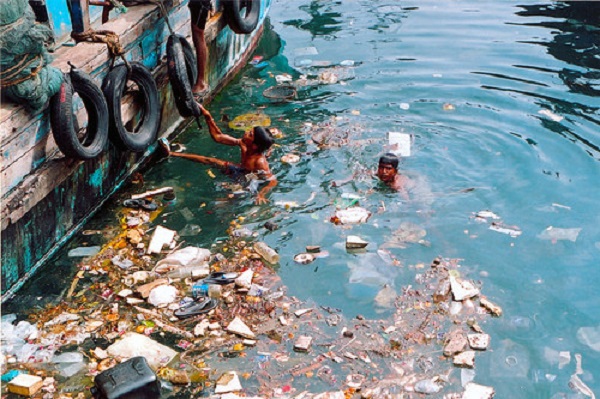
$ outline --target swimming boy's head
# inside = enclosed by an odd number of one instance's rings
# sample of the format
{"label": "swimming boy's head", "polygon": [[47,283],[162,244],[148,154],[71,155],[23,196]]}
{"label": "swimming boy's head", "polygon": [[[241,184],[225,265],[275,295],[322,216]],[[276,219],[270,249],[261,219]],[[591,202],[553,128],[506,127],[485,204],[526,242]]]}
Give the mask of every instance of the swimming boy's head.
{"label": "swimming boy's head", "polygon": [[257,147],[258,151],[262,153],[266,151],[271,147],[274,142],[274,138],[272,134],[269,129],[260,126],[256,126],[252,129],[253,137],[253,142]]}
{"label": "swimming boy's head", "polygon": [[387,153],[380,157],[378,166],[377,175],[379,179],[385,182],[390,182],[394,180],[397,174],[397,170],[399,162],[399,158],[395,154],[391,153]]}

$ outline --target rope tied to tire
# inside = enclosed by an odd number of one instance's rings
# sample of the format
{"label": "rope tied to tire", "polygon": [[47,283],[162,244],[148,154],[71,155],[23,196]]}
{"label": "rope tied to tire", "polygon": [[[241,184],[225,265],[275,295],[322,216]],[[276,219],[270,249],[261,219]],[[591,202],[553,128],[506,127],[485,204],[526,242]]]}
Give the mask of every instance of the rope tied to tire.
{"label": "rope tied to tire", "polygon": [[119,57],[123,60],[129,72],[131,68],[128,62],[124,56],[125,51],[122,45],[121,46],[119,35],[112,31],[106,30],[95,30],[91,29],[84,32],[72,32],[71,36],[76,42],[105,43],[109,52],[109,54],[112,59],[111,69],[114,64],[116,58]]}

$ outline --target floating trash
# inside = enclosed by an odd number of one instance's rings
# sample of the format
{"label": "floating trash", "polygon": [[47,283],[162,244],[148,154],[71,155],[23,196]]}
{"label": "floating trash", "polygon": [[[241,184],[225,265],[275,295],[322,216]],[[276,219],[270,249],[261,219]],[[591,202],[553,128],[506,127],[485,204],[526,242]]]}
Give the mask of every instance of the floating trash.
{"label": "floating trash", "polygon": [[500,218],[499,216],[492,212],[487,210],[483,210],[485,211],[480,211],[476,213],[476,217],[483,218],[485,219],[490,218],[495,220],[499,220]]}
{"label": "floating trash", "polygon": [[69,251],[67,256],[70,257],[84,257],[93,256],[97,254],[101,249],[101,247],[99,246],[93,246],[89,247],[81,247],[75,248]]}
{"label": "floating trash", "polygon": [[270,99],[279,100],[287,100],[292,99],[296,97],[297,92],[294,86],[288,85],[279,85],[270,87],[263,91],[263,96]]}
{"label": "floating trash", "polygon": [[595,351],[600,352],[600,325],[598,326],[582,327],[577,330],[577,337],[580,342]]}
{"label": "floating trash", "polygon": [[443,103],[443,110],[446,111],[450,111],[455,110],[455,106],[454,105],[449,103],[445,103],[444,105]]}
{"label": "floating trash", "polygon": [[537,112],[540,114],[546,116],[553,121],[558,122],[562,121],[564,118],[564,117],[553,113],[553,112],[547,109],[543,109]]}
{"label": "floating trash", "polygon": [[253,64],[254,67],[258,69],[261,69],[268,66],[270,64],[266,61],[263,61],[256,64]]}
{"label": "floating trash", "polygon": [[251,65],[256,65],[260,63],[263,59],[263,56],[257,55],[258,56],[254,56],[250,62]]}
{"label": "floating trash", "polygon": [[549,240],[553,241],[566,240],[573,242],[575,242],[582,228],[558,228],[550,226],[542,231],[537,237],[543,240]]}
{"label": "floating trash", "polygon": [[369,243],[358,236],[354,235],[348,235],[346,239],[346,248],[349,249],[356,249],[365,248],[368,244]]}
{"label": "floating trash", "polygon": [[271,122],[269,116],[259,113],[250,113],[246,114],[240,115],[229,122],[229,127],[236,130],[243,130],[245,131],[255,126],[261,126],[266,127],[270,126]]}
{"label": "floating trash", "polygon": [[335,215],[331,219],[332,222],[336,224],[352,224],[365,223],[372,213],[361,207],[353,207],[347,209],[335,211]]}
{"label": "floating trash", "polygon": [[294,260],[296,263],[303,264],[308,264],[313,262],[315,258],[313,254],[307,253],[301,253],[294,256]]}
{"label": "floating trash", "polygon": [[390,152],[402,157],[407,157],[411,155],[411,143],[412,139],[411,135],[407,133],[395,132],[388,132],[388,143],[390,147]]}
{"label": "floating trash", "polygon": [[125,270],[131,267],[135,263],[129,259],[121,259],[121,257],[117,255],[111,259],[112,264],[113,264]]}
{"label": "floating trash", "polygon": [[295,201],[276,201],[274,204],[277,206],[287,209],[290,209],[299,207],[299,204]]}
{"label": "floating trash", "polygon": [[289,153],[282,156],[281,161],[284,163],[292,164],[300,161],[300,157],[297,154]]}
{"label": "floating trash", "polygon": [[313,61],[310,59],[299,59],[294,62],[295,66],[300,67],[308,67],[312,65]]}
{"label": "floating trash", "polygon": [[516,237],[521,236],[522,232],[518,227],[514,226],[505,226],[504,224],[497,222],[492,222],[492,223],[489,227],[490,230],[498,232],[504,234],[506,234],[512,237]]}
{"label": "floating trash", "polygon": [[202,229],[199,225],[193,224],[188,224],[181,230],[180,230],[178,234],[183,237],[188,236],[194,236],[198,234],[202,231]]}
{"label": "floating trash", "polygon": [[279,84],[289,82],[291,82],[293,78],[292,77],[290,74],[284,73],[285,74],[276,75],[275,78],[277,83]]}

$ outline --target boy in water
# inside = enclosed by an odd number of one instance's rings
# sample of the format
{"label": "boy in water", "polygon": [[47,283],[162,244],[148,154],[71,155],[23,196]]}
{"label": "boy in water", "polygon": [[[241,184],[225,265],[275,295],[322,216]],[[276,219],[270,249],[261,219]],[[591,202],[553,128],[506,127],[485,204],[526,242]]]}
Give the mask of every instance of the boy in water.
{"label": "boy in water", "polygon": [[[387,153],[380,157],[376,174],[377,178],[390,188],[396,191],[401,195],[403,199],[408,200],[409,198],[408,193],[408,189],[412,188],[414,185],[413,181],[406,176],[398,173],[399,158],[394,153]],[[345,180],[332,182],[332,187],[339,187],[347,183],[356,179],[356,172],[353,176]]]}
{"label": "boy in water", "polygon": [[407,177],[398,173],[399,158],[394,153],[387,153],[380,157],[377,172],[377,177],[385,184],[389,187],[400,193],[400,194],[404,199],[408,199],[408,189],[412,187],[412,181]]}
{"label": "boy in water", "polygon": [[214,141],[221,144],[232,146],[239,146],[241,151],[241,159],[240,164],[231,163],[217,158],[209,157],[193,154],[171,152],[168,143],[165,138],[160,140],[160,144],[168,155],[183,158],[208,165],[219,167],[224,173],[237,177],[250,173],[254,173],[268,182],[258,193],[256,199],[256,204],[263,204],[268,202],[265,196],[277,183],[276,177],[271,173],[266,154],[274,142],[274,138],[269,130],[263,127],[257,126],[245,132],[241,139],[239,139],[223,133],[216,124],[209,111],[199,104],[201,111],[204,116],[209,129],[209,132]]}

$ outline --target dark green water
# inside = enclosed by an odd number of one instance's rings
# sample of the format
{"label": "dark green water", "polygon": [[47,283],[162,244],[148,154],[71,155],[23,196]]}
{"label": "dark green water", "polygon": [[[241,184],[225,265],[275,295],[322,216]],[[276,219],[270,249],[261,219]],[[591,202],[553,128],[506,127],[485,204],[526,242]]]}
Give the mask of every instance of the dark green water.
{"label": "dark green water", "polygon": [[[280,184],[269,194],[270,206],[255,206],[252,197],[229,200],[228,179],[213,168],[216,178],[208,177],[208,167],[173,158],[156,163],[145,174],[146,187],[177,186],[177,203],[157,222],[179,232],[191,223],[202,227],[201,234],[184,237],[188,244],[209,247],[236,217],[244,216],[246,225],[282,255],[279,272],[291,295],[343,310],[346,316],[386,317],[391,311],[379,309],[372,301],[383,283],[398,289],[414,282],[421,263],[427,265],[438,255],[460,259],[464,275],[482,282],[483,292],[504,308],[504,317],[488,322],[484,328],[492,337],[491,351],[478,355],[475,382],[496,387],[498,398],[581,398],[567,384],[575,369],[575,353],[581,354],[584,373],[579,377],[595,392],[600,394],[600,298],[597,287],[600,277],[600,162],[600,50],[598,46],[600,4],[568,2],[385,1],[277,0],[270,11],[271,28],[256,54],[264,56],[268,65],[260,70],[250,66],[207,107],[227,133],[238,135],[219,120],[261,109],[284,134],[269,159]],[[334,189],[330,183],[375,166],[390,130],[414,134],[412,153],[400,166],[420,183],[407,202],[362,174],[353,182]],[[300,65],[330,63],[337,66],[342,60],[354,60],[354,66],[333,71],[346,80],[336,83],[300,87],[296,100],[276,104],[261,93],[276,83],[275,76],[288,72],[296,80],[303,74],[317,75],[326,69]],[[343,192],[362,195],[361,205],[374,213],[367,223],[347,229],[328,223]],[[215,145],[206,132],[192,126],[176,139],[190,151],[238,161],[238,149]],[[411,223],[426,231],[429,245],[413,244],[381,251],[402,223]],[[348,132],[349,143],[341,147],[320,148],[312,142],[308,125],[330,124],[335,132]],[[495,212],[504,224],[518,227],[522,234],[515,238],[489,229],[490,223],[474,220],[473,213],[484,210]],[[319,245],[331,255],[306,266],[292,261],[308,245]],[[349,255],[343,247],[346,235],[358,235],[370,242],[367,254]],[[289,151],[301,155],[301,162],[290,166],[278,160]],[[571,362],[559,369],[558,351],[570,351]],[[116,222],[106,215],[91,222],[93,229]],[[573,241],[553,234],[580,229]],[[280,225],[273,233],[261,227],[267,219]],[[288,200],[300,204],[289,210],[274,204]],[[598,330],[587,344],[584,336],[591,328]],[[396,259],[401,266],[391,265],[390,258]]]}

